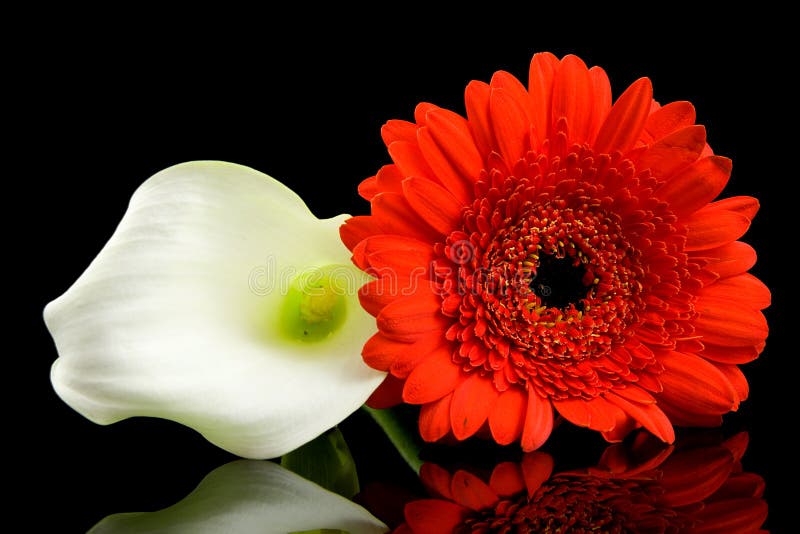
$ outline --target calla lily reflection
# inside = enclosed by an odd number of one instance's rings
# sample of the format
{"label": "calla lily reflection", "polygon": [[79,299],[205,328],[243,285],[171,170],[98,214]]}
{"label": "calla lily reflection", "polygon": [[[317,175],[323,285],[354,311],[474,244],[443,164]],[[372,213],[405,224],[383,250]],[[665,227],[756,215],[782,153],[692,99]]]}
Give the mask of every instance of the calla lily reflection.
{"label": "calla lily reflection", "polygon": [[[763,498],[765,484],[761,476],[743,471],[741,461],[748,444],[748,434],[741,433],[726,440],[710,439],[708,434],[697,434],[680,441],[674,446],[667,446],[642,431],[634,440],[609,446],[595,467],[559,471],[558,460],[546,453],[537,451],[522,455],[521,460],[498,463],[490,472],[480,468],[462,467],[452,470],[428,462],[421,467],[421,478],[429,494],[429,498],[410,500],[404,506],[404,522],[394,529],[395,534],[563,532],[605,532],[758,533],[767,517],[767,505]],[[387,516],[386,507],[371,505],[374,513]]]}
{"label": "calla lily reflection", "polygon": [[89,534],[162,533],[187,533],[251,532],[268,533],[311,532],[348,532],[352,534],[369,534],[386,532],[388,528],[363,508],[350,501],[315,484],[271,462],[239,460],[220,467],[208,475],[191,494],[171,507],[155,512],[115,514],[105,518],[90,530]]}
{"label": "calla lily reflection", "polygon": [[295,193],[271,177],[244,166],[221,162],[190,162],[162,170],[144,183],[132,197],[128,211],[104,248],[72,287],[46,307],[44,316],[59,353],[51,373],[52,384],[61,399],[95,423],[108,424],[136,415],[170,419],[197,430],[211,442],[241,457],[272,459],[298,447],[331,428],[359,407],[386,375],[368,368],[359,357],[364,340],[376,331],[373,319],[359,306],[355,292],[368,278],[350,263],[350,254],[338,239],[338,229],[347,216],[318,220]]}

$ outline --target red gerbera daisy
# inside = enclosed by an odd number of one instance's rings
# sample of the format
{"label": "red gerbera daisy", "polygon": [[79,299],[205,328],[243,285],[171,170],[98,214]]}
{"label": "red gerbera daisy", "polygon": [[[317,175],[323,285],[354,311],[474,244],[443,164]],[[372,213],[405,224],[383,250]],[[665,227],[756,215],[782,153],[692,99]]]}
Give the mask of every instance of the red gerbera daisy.
{"label": "red gerbera daisy", "polygon": [[767,516],[767,503],[763,500],[764,482],[760,476],[742,471],[740,461],[747,444],[747,434],[740,434],[719,445],[696,446],[673,452],[671,447],[661,450],[642,463],[630,464],[630,458],[650,446],[645,440],[639,440],[629,449],[616,444],[607,450],[598,468],[552,474],[553,460],[549,455],[539,452],[527,453],[519,463],[505,462],[496,466],[487,481],[465,469],[452,474],[435,464],[425,464],[421,472],[422,480],[433,498],[413,501],[405,505],[405,522],[393,532],[400,534],[569,532],[624,532],[741,533],[758,533]]}
{"label": "red gerbera daisy", "polygon": [[768,329],[761,311],[771,301],[768,289],[749,273],[757,257],[750,245],[740,242],[759,206],[756,198],[738,197],[712,202],[730,179],[731,160],[713,154],[690,102],[655,103],[649,79],[637,80],[612,104],[609,80],[601,68],[588,68],[578,57],[533,56],[527,89],[509,73],[497,72],[489,84],[473,81],[465,91],[467,118],[425,102],[415,109],[415,123],[392,119],[381,131],[393,162],[359,185],[360,194],[371,202],[371,215],[351,218],[341,229],[342,240],[352,251],[355,264],[377,277],[360,290],[362,306],[376,317],[379,332],[366,343],[362,356],[368,365],[390,373],[368,403],[377,408],[403,402],[421,405],[419,425],[423,439],[433,442],[449,434],[463,440],[486,428],[500,445],[520,440],[524,451],[536,449],[549,437],[556,412],[572,423],[602,432],[607,440],[618,440],[640,425],[668,443],[674,439],[673,425],[715,425],[747,396],[749,386],[737,365],[754,360],[763,348]]}

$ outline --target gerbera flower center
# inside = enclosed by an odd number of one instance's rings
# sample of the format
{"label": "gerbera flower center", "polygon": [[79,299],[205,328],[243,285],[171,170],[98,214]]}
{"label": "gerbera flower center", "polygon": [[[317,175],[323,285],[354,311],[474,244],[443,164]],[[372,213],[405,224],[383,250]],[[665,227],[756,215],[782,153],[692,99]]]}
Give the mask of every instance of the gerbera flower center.
{"label": "gerbera flower center", "polygon": [[582,263],[575,265],[571,258],[564,257],[560,258],[553,255],[545,255],[540,257],[536,270],[531,276],[529,286],[539,299],[542,306],[558,308],[563,310],[572,306],[582,312],[584,305],[583,299],[587,296],[588,287],[584,282],[586,271]]}

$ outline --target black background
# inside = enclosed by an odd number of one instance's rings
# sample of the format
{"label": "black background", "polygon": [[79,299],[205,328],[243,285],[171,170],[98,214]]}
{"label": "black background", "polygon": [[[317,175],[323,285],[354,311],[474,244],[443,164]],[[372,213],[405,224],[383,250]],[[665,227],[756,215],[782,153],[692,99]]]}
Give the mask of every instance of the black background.
{"label": "black background", "polygon": [[[55,532],[82,532],[109,513],[158,509],[181,499],[212,469],[233,458],[191,431],[169,421],[133,419],[107,427],[95,426],[71,410],[53,393],[47,373],[57,355],[41,319],[41,309],[75,280],[111,235],[137,185],[168,165],[195,159],[222,159],[248,165],[279,179],[295,190],[319,217],[366,213],[367,205],[356,196],[355,186],[389,160],[378,134],[381,124],[391,118],[411,119],[415,104],[425,100],[463,113],[463,90],[469,79],[489,80],[494,70],[505,69],[525,80],[533,52],[576,53],[590,65],[601,65],[611,77],[615,95],[640,76],[651,77],[658,101],[691,100],[716,152],[734,158],[734,173],[725,195],[750,194],[760,198],[763,207],[746,239],[759,251],[759,262],[753,271],[773,289],[773,306],[766,312],[772,330],[766,353],[744,369],[751,382],[751,399],[726,420],[726,431],[749,430],[752,439],[744,467],[765,476],[773,532],[789,524],[788,493],[780,487],[796,469],[788,454],[798,409],[789,320],[795,318],[784,267],[791,265],[798,234],[792,223],[797,204],[785,187],[798,178],[792,139],[781,130],[792,130],[794,99],[789,81],[788,36],[779,26],[780,14],[744,12],[728,16],[701,17],[687,10],[636,16],[636,22],[607,23],[589,13],[517,13],[498,6],[493,19],[481,11],[466,13],[467,23],[419,12],[401,22],[392,11],[363,20],[337,9],[290,20],[273,13],[171,18],[158,13],[100,13],[101,22],[76,24],[51,12],[46,26],[34,24],[12,50],[11,96],[7,101],[8,157],[14,164],[7,170],[5,210],[10,299],[7,303],[6,427],[4,433],[21,518],[35,525],[56,525]],[[386,476],[407,479],[401,463],[363,413],[345,422],[344,429],[365,480],[379,479],[378,467],[390,466]],[[593,440],[582,433],[577,444],[562,446],[578,450]],[[768,38],[753,38],[757,28],[766,28]],[[345,27],[336,22],[350,15],[352,24]]]}

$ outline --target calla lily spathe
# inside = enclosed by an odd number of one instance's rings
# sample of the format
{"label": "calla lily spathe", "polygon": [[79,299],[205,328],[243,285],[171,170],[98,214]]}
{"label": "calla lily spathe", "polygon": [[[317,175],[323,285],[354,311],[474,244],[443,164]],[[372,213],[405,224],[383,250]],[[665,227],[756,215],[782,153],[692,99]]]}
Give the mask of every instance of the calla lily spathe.
{"label": "calla lily spathe", "polygon": [[362,507],[303,478],[271,462],[239,460],[220,467],[208,475],[192,493],[175,505],[159,511],[146,513],[124,513],[112,515],[102,520],[90,530],[88,534],[161,533],[196,533],[243,532],[276,533],[320,531],[331,529],[357,534],[376,534],[389,531],[387,527]]}
{"label": "calla lily spathe", "polygon": [[[295,193],[267,175],[237,164],[210,161],[185,163],[163,170],[146,181],[134,194],[128,210],[111,239],[72,287],[46,307],[44,315],[60,356],[52,366],[51,379],[56,392],[70,406],[94,422],[108,424],[133,416],[151,416],[173,420],[195,429],[213,443],[237,455],[250,458],[275,458],[305,443],[341,421],[360,406],[385,376],[367,367],[359,356],[364,341],[377,330],[373,320],[358,304],[356,290],[365,280],[363,274],[350,265],[349,253],[337,236],[345,215],[319,221]],[[280,324],[286,317],[287,284],[316,269],[333,267],[343,281],[337,328],[313,342],[295,339]]]}

